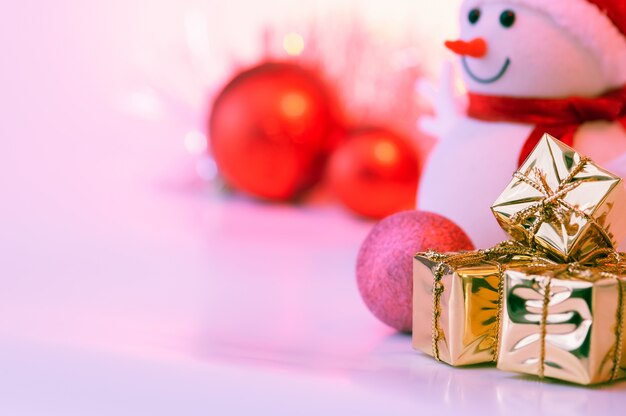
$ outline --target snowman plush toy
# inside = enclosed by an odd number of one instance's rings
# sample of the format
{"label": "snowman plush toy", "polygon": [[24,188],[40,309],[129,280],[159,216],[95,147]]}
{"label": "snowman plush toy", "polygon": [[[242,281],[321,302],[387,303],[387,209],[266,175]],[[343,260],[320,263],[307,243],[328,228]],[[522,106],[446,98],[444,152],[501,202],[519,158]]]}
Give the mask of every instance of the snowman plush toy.
{"label": "snowman plush toy", "polygon": [[489,208],[510,180],[511,176],[546,131],[616,174],[626,177],[626,0],[465,0],[461,10],[461,39],[445,43],[458,57],[466,94],[458,95],[451,67],[445,68],[439,90],[425,91],[433,102],[435,116],[421,121],[422,129],[439,139],[425,167],[418,191],[418,209],[444,215],[462,227],[478,247],[489,247],[507,238],[491,215]]}

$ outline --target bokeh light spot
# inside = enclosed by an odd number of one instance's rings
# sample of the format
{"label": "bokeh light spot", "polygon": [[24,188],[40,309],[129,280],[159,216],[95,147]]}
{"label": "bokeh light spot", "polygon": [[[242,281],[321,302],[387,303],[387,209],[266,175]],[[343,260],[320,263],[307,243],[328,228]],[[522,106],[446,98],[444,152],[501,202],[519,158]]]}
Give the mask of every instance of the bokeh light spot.
{"label": "bokeh light spot", "polygon": [[202,133],[196,130],[193,130],[188,132],[185,136],[184,141],[184,145],[188,152],[192,154],[201,154],[205,152],[208,146],[206,136]]}
{"label": "bokeh light spot", "polygon": [[374,147],[374,155],[381,163],[386,164],[393,164],[398,156],[398,152],[394,144],[388,141],[383,141],[379,143]]}
{"label": "bokeh light spot", "polygon": [[283,47],[287,54],[291,56],[297,56],[301,55],[303,51],[305,46],[304,39],[300,34],[293,32],[286,35],[283,39]]}
{"label": "bokeh light spot", "polygon": [[308,107],[308,103],[306,97],[301,94],[297,92],[292,92],[287,94],[282,98],[281,103],[281,109],[286,116],[292,118],[298,118],[305,114]]}

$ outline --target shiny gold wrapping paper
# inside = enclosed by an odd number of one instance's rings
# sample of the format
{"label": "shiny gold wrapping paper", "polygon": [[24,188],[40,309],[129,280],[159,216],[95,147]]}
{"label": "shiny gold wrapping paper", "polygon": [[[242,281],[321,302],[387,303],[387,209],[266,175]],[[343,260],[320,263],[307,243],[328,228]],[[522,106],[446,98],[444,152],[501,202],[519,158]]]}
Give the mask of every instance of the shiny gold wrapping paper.
{"label": "shiny gold wrapping paper", "polygon": [[[438,344],[440,360],[454,366],[492,362],[496,353],[497,321],[499,305],[499,293],[500,271],[496,262],[484,262],[474,265],[455,268],[446,267],[442,281],[444,289],[441,298],[439,323],[442,333]],[[434,356],[433,347],[433,269],[438,264],[418,255],[414,258],[413,323],[413,344],[414,348]]]}
{"label": "shiny gold wrapping paper", "polygon": [[[454,261],[435,261],[426,253],[417,254],[414,258],[413,277],[413,347],[442,361],[455,366],[494,362],[497,356],[500,308],[501,275],[503,268],[500,262],[491,260],[475,252],[476,261],[469,261],[470,264],[454,266]],[[438,267],[443,267],[441,282],[442,291],[436,306],[434,302],[434,276]],[[528,264],[529,258],[517,256],[508,261],[507,265],[516,266]],[[433,332],[438,325],[438,336]]]}
{"label": "shiny gold wrapping paper", "polygon": [[516,240],[524,242],[530,247],[539,246],[557,260],[563,262],[580,261],[599,247],[612,248],[626,236],[626,191],[620,178],[604,170],[580,155],[573,149],[546,134],[515,175],[512,181],[493,205],[492,210],[502,228]]}
{"label": "shiny gold wrapping paper", "polygon": [[[504,287],[502,325],[498,361],[498,369],[537,375],[585,385],[606,382],[626,377],[626,349],[624,331],[626,280],[601,268],[583,268],[577,265],[575,271],[569,270],[573,265],[561,265],[546,269],[508,269],[504,275]],[[619,273],[624,276],[624,268]]]}

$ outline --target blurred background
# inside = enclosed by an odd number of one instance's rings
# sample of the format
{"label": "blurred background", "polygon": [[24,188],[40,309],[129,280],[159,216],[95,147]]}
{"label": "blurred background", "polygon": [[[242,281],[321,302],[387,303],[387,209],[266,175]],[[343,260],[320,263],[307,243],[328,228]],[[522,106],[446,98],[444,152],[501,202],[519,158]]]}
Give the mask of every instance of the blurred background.
{"label": "blurred background", "polygon": [[[254,250],[264,250],[269,238],[279,246],[266,248],[268,256],[280,257],[283,269],[255,279],[280,291],[295,283],[302,271],[293,268],[295,251],[302,256],[312,244],[323,258],[317,260],[313,251],[307,265],[322,262],[335,286],[352,286],[355,249],[371,225],[318,190],[313,204],[269,205],[224,192],[207,145],[209,115],[216,95],[237,73],[268,60],[295,62],[313,70],[342,102],[342,112],[351,127],[375,123],[399,131],[415,146],[421,159],[431,142],[413,129],[420,109],[411,84],[418,77],[435,77],[443,55],[442,40],[455,32],[457,2],[399,1],[233,1],[137,1],[87,2],[66,0],[45,3],[28,1],[6,7],[0,27],[2,58],[1,188],[2,196],[2,330],[16,333],[111,344],[132,344],[151,328],[163,334],[203,332],[215,297],[229,300],[229,308],[242,309],[227,285],[228,297],[211,289],[217,279],[229,280],[235,288],[246,275],[271,263],[251,265],[242,260]],[[382,104],[412,108],[398,118]],[[320,229],[335,221],[339,224],[333,233]],[[352,48],[357,59],[346,63],[346,51]],[[233,326],[225,321],[216,327],[227,332]],[[401,87],[404,101],[395,100]],[[340,246],[344,251],[325,249]],[[173,335],[166,342],[177,342]]]}
{"label": "blurred background", "polygon": [[[415,127],[420,116],[431,111],[416,93],[415,85],[422,80],[436,81],[445,55],[442,41],[456,36],[459,1],[398,0],[216,1],[183,0],[39,1],[6,2],[0,14],[0,196],[0,413],[10,415],[332,414],[437,413],[577,414],[583,410],[603,411],[620,406],[617,387],[593,390],[535,383],[491,369],[454,371],[410,350],[410,336],[395,333],[372,316],[360,298],[354,273],[357,250],[378,217],[413,206],[418,175],[434,139],[421,135]],[[273,152],[286,138],[298,144],[300,152]],[[257,114],[276,116],[278,124],[261,124]]]}
{"label": "blurred background", "polygon": [[[446,409],[450,412],[515,408],[521,388],[541,402],[555,400],[573,410],[587,406],[586,395],[545,394],[520,380],[497,384],[498,373],[478,381],[465,371],[455,373],[410,351],[410,337],[396,334],[370,315],[358,294],[354,274],[356,251],[378,217],[413,204],[418,171],[433,141],[415,129],[419,115],[430,110],[414,92],[419,79],[435,80],[444,57],[443,40],[455,36],[459,1],[400,0],[214,1],[185,0],[25,1],[6,3],[0,16],[1,85],[0,160],[1,229],[0,238],[0,413],[13,415],[134,414],[229,414],[251,412],[312,414],[349,412],[370,413]],[[403,201],[375,212],[363,212],[363,203],[376,202],[374,194],[349,195],[353,185],[395,194],[398,188],[369,188],[364,184],[328,180],[328,172],[319,172],[315,187],[297,185],[271,197],[256,198],[234,164],[231,183],[218,173],[208,125],[218,96],[233,78],[268,61],[283,63],[300,82],[323,85],[327,96],[289,100],[285,112],[298,115],[312,104],[327,108],[334,134],[347,136],[375,131],[372,147],[343,153],[349,162],[370,152],[380,164],[395,160],[395,148],[404,152]],[[251,101],[272,90],[252,88]],[[612,398],[598,396],[608,407]],[[227,148],[221,157],[233,160]]]}

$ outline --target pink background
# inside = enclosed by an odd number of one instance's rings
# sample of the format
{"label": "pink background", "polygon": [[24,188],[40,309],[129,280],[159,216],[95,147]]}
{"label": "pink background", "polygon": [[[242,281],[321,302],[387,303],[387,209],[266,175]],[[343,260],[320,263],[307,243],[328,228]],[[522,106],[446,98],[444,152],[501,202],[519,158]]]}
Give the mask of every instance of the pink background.
{"label": "pink background", "polygon": [[433,77],[443,56],[441,41],[456,32],[456,0],[437,6],[431,1],[234,1],[42,1],[27,0],[4,5],[0,18],[0,110],[0,208],[0,414],[12,415],[302,414],[463,413],[575,414],[591,410],[600,414],[624,405],[624,383],[598,390],[539,383],[491,369],[453,370],[411,350],[409,337],[395,334],[371,316],[358,297],[354,276],[355,254],[372,223],[355,219],[336,206],[289,207],[254,203],[244,198],[223,196],[197,177],[193,143],[184,140],[191,131],[203,132],[209,96],[237,65],[252,63],[260,56],[259,33],[269,23],[288,31],[312,16],[358,12],[383,39],[411,31],[431,40],[432,49],[424,52],[426,65]]}

